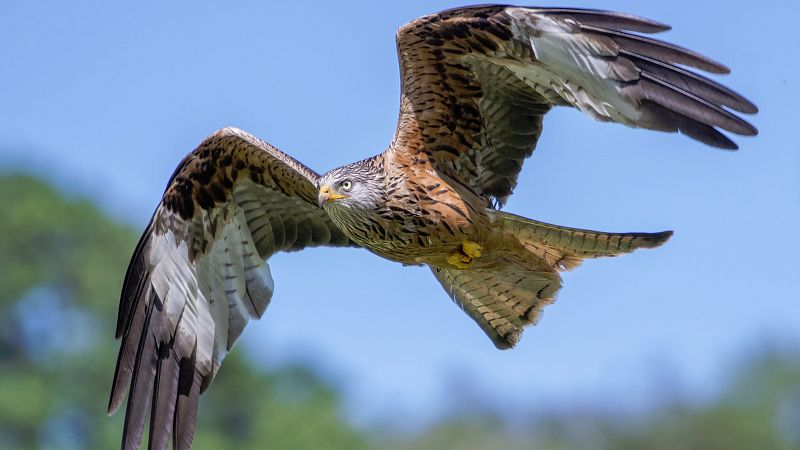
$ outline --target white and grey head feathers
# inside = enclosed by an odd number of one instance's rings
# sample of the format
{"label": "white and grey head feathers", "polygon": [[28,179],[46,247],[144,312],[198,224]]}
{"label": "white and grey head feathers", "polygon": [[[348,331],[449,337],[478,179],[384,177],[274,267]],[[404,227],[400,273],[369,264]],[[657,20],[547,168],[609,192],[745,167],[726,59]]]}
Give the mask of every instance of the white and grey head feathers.
{"label": "white and grey head feathers", "polygon": [[343,208],[365,210],[375,210],[385,204],[385,174],[382,161],[378,161],[379,158],[375,157],[345,165],[328,172],[321,177],[319,184],[320,189],[328,188],[331,192],[345,197],[330,202],[322,203],[325,208]]}

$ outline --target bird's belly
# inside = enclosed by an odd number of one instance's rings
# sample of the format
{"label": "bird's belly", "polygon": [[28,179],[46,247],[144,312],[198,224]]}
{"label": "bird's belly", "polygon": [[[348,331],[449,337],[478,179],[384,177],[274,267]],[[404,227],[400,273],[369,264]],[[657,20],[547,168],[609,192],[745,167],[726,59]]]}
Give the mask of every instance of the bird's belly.
{"label": "bird's belly", "polygon": [[449,258],[462,247],[462,244],[469,241],[483,244],[486,240],[481,230],[486,230],[487,226],[478,226],[477,223],[483,224],[482,217],[469,217],[464,215],[455,220],[448,220],[441,215],[429,214],[419,214],[412,210],[406,214],[383,215],[379,214],[353,214],[347,210],[331,210],[331,218],[353,241],[373,253],[386,259],[408,265],[432,264],[437,266],[446,265]]}
{"label": "bird's belly", "polygon": [[455,249],[459,248],[464,240],[468,240],[471,233],[466,233],[460,230],[456,234],[450,230],[428,230],[401,231],[363,239],[356,236],[350,236],[356,242],[373,253],[386,259],[408,265],[417,265],[434,263],[444,260],[452,254]]}

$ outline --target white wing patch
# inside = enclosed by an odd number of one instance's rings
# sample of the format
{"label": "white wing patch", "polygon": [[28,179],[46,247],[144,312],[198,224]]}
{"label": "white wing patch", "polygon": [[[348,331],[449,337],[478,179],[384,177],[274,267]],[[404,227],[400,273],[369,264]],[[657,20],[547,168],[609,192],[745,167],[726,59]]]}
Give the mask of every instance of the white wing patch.
{"label": "white wing patch", "polygon": [[[201,372],[215,375],[222,361],[251,318],[261,318],[275,290],[268,264],[259,257],[242,210],[234,205],[226,211],[230,214],[225,220],[215,221],[224,225],[214,238],[209,225],[204,233],[211,243],[207,253],[198,255],[192,264],[189,260],[189,253],[185,240],[176,241],[173,229],[168,229],[165,234],[152,236],[149,246],[149,261],[152,283],[159,298],[163,299],[168,331],[181,337],[174,341],[186,347],[177,349],[179,354],[188,358],[196,348],[196,360]],[[202,220],[204,224],[214,223],[214,220]]]}
{"label": "white wing patch", "polygon": [[611,63],[609,59],[618,56],[619,46],[613,40],[594,36],[590,40],[580,34],[580,26],[573,21],[533,13],[529,10],[518,8],[508,8],[507,13],[515,18],[513,31],[517,39],[528,42],[536,58],[535,62],[504,59],[493,59],[495,63],[506,67],[539,93],[550,99],[554,92],[564,101],[574,106],[596,120],[618,122],[634,127],[640,116],[637,105],[624,95],[623,83],[637,80],[640,74],[639,70],[631,61],[616,59]]}

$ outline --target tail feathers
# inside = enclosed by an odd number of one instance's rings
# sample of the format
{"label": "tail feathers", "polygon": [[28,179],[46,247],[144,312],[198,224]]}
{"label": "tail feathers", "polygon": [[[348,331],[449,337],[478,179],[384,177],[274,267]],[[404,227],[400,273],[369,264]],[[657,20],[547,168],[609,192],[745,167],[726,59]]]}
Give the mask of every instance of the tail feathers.
{"label": "tail feathers", "polygon": [[472,318],[499,349],[508,349],[513,347],[519,340],[525,327],[536,323],[539,319],[543,307],[554,302],[557,293],[561,286],[560,275],[554,271],[538,271],[534,272],[518,266],[507,264],[499,267],[462,270],[451,268],[430,267],[435,276],[455,303]]}
{"label": "tail feathers", "polygon": [[490,211],[496,223],[504,232],[512,233],[525,248],[544,259],[548,265],[561,270],[569,270],[578,266],[583,259],[615,256],[631,252],[639,248],[655,248],[666,242],[673,235],[672,230],[655,233],[611,233],[565,227],[537,221],[500,211]]}

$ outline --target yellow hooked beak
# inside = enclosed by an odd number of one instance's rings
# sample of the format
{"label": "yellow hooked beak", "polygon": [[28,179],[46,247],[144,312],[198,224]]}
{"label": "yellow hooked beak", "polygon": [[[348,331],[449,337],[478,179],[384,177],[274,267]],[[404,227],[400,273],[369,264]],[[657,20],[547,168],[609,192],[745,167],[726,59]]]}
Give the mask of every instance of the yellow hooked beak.
{"label": "yellow hooked beak", "polygon": [[328,185],[325,185],[320,188],[318,199],[318,203],[320,207],[329,202],[345,198],[347,198],[347,196],[332,191]]}

